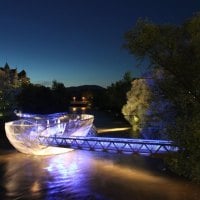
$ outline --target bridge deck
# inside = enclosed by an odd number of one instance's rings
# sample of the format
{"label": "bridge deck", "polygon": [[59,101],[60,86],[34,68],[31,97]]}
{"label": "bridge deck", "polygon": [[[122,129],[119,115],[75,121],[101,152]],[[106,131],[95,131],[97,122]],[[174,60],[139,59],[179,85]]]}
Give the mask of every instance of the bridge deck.
{"label": "bridge deck", "polygon": [[172,141],[162,140],[149,140],[137,139],[121,138],[117,138],[95,137],[69,137],[65,138],[61,137],[50,137],[40,136],[39,139],[41,144],[52,146],[64,147],[69,148],[88,150],[109,152],[122,153],[127,153],[132,154],[136,153],[143,154],[159,154],[173,152],[175,152],[179,149],[175,146],[174,146]]}

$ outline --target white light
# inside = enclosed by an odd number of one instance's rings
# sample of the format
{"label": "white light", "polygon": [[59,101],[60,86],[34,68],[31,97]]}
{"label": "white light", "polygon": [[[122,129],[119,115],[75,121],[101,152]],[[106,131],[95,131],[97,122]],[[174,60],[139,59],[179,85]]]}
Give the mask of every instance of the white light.
{"label": "white light", "polygon": [[[68,115],[66,114],[61,116],[57,112],[54,116],[53,114],[47,116],[43,116],[39,115],[39,117],[36,115],[27,115],[27,119],[22,119],[9,122],[5,123],[5,127],[6,135],[11,144],[19,151],[23,153],[29,154],[40,155],[47,155],[54,154],[63,153],[73,150],[71,149],[56,147],[51,147],[40,143],[40,136],[57,136],[61,137],[78,136],[86,136],[93,124],[94,116],[85,114],[79,115]],[[22,116],[25,118],[25,115]]]}
{"label": "white light", "polygon": [[107,128],[101,129],[97,129],[98,134],[99,133],[112,132],[123,131],[130,130],[130,127],[123,127],[119,128],[109,128],[105,129]]}

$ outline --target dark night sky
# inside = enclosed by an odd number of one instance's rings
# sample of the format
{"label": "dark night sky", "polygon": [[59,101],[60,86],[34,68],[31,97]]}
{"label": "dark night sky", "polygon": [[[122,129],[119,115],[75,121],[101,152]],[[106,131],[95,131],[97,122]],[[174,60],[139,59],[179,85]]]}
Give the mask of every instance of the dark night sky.
{"label": "dark night sky", "polygon": [[124,42],[123,38],[124,34],[133,26],[139,17],[148,19],[156,23],[161,23],[180,24],[200,10],[200,0],[0,0],[0,65],[3,66],[7,62],[13,68],[17,67],[18,71],[25,69],[28,75],[33,83],[51,84],[52,80],[56,80],[65,84],[65,86],[74,86],[86,84],[97,84],[105,87],[116,81],[121,79],[126,71],[132,71],[133,76],[141,76],[141,69],[136,66],[137,64],[133,56],[128,54],[127,50],[121,48]]}

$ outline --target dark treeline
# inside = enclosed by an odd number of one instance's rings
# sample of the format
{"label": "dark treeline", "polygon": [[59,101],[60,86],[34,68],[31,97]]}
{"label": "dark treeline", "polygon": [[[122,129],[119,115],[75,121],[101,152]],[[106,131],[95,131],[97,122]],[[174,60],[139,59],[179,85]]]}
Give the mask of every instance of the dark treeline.
{"label": "dark treeline", "polygon": [[102,102],[101,97],[105,97],[106,89],[102,87],[94,85],[88,85],[76,87],[65,87],[63,83],[60,83],[56,81],[53,81],[52,87],[47,87],[40,85],[38,85],[30,84],[22,88],[21,92],[20,93],[16,98],[18,103],[18,109],[24,112],[28,112],[44,114],[52,113],[57,112],[67,112],[68,110],[73,97],[77,97],[76,98],[77,101],[81,101],[82,97],[85,97],[91,103],[92,107],[100,107]]}
{"label": "dark treeline", "polygon": [[47,87],[40,85],[29,84],[22,87],[20,93],[16,97],[17,104],[16,108],[24,112],[28,112],[39,113],[43,114],[57,112],[67,112],[73,97],[76,97],[76,100],[81,100],[83,96],[89,101],[93,109],[108,110],[121,115],[121,110],[122,106],[126,103],[126,95],[127,91],[129,91],[131,87],[131,83],[132,79],[129,73],[126,73],[123,79],[114,83],[110,86],[106,88],[100,86],[94,85],[86,85],[75,87],[65,87],[63,83],[60,83],[54,80],[51,87]]}
{"label": "dark treeline", "polygon": [[19,111],[27,113],[48,114],[58,112],[70,112],[69,108],[72,101],[75,96],[77,101],[81,101],[83,97],[89,101],[91,109],[105,110],[110,111],[115,114],[121,115],[121,107],[125,104],[126,100],[126,92],[130,89],[132,80],[130,72],[125,73],[123,79],[111,84],[107,89],[97,85],[84,85],[76,87],[65,87],[63,83],[54,80],[51,87],[47,87],[42,85],[36,84],[31,83],[30,79],[27,75],[25,71],[18,72],[16,68],[14,69],[6,63],[5,66],[0,68],[0,126],[0,130],[1,132],[0,137],[3,142],[0,146],[11,147],[5,135],[4,125],[6,121],[10,121],[16,119],[15,111]]}
{"label": "dark treeline", "polygon": [[92,109],[108,110],[114,113],[121,114],[121,110],[122,106],[126,103],[126,93],[130,90],[131,86],[132,77],[130,72],[125,73],[123,79],[116,82],[105,88],[95,85],[84,85],[76,87],[65,87],[63,83],[54,80],[51,87],[47,87],[42,85],[36,84],[31,83],[24,70],[18,73],[16,69],[12,69],[6,62],[5,66],[0,68],[0,82],[1,86],[0,93],[1,96],[0,101],[0,108],[1,118],[5,119],[7,116],[12,116],[15,110],[34,113],[47,114],[57,112],[68,112],[71,101],[75,97],[77,101],[80,101],[83,97],[87,99],[90,103]]}
{"label": "dark treeline", "polygon": [[107,87],[106,94],[106,100],[104,104],[104,108],[113,112],[117,114],[118,115],[122,115],[122,113],[121,111],[124,104],[126,104],[127,98],[127,93],[131,88],[131,84],[134,79],[131,75],[131,72],[126,72],[123,77],[124,78],[116,82],[111,84],[111,85]]}

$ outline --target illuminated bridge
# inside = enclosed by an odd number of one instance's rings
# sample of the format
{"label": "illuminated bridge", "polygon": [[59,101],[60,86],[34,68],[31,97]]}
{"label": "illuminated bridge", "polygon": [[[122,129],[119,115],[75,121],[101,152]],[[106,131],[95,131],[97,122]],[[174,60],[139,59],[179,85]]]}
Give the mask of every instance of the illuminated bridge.
{"label": "illuminated bridge", "polygon": [[96,137],[69,137],[65,138],[56,136],[52,136],[48,137],[44,136],[40,136],[39,139],[41,144],[49,146],[63,147],[67,148],[80,149],[82,150],[99,151],[116,153],[135,154],[146,154],[150,155],[155,154],[160,154],[173,152],[177,152],[178,148],[174,145],[172,141],[162,140],[148,140],[140,139],[118,138]]}

